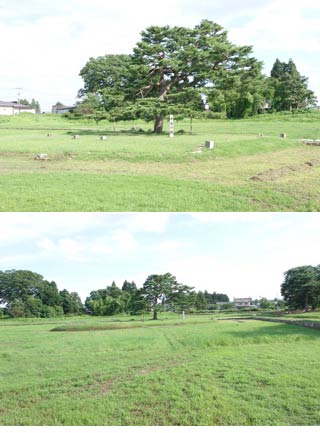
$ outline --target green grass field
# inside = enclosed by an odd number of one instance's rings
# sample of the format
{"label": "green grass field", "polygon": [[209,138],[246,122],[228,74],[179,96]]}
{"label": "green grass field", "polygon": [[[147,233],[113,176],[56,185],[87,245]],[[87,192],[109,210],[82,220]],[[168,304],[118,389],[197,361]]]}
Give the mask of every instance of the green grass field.
{"label": "green grass field", "polygon": [[[87,121],[71,121],[58,116],[45,115],[37,116],[23,115],[12,118],[4,116],[0,117],[0,211],[320,211],[320,147],[303,145],[301,139],[320,139],[320,112],[315,111],[307,114],[291,115],[266,115],[246,120],[193,120],[193,135],[189,135],[189,121],[175,121],[176,137],[169,139],[167,132],[157,137],[149,132],[153,125],[140,122],[125,122],[117,124],[114,131],[112,123],[101,122],[98,126]],[[37,153],[47,153],[50,160],[40,161],[33,159]],[[206,140],[215,140],[215,150],[208,150],[203,145]],[[286,139],[279,138],[282,131],[288,135]],[[100,135],[107,135],[107,141],[100,141]],[[80,135],[79,139],[71,139],[74,134]]]}
{"label": "green grass field", "polygon": [[0,373],[0,425],[210,425],[214,426],[231,425],[247,426],[256,425],[320,425],[320,392],[319,387],[320,331],[292,325],[246,320],[242,317],[231,320],[219,320],[220,316],[187,316],[183,322],[179,316],[162,315],[158,322],[127,317],[99,318],[89,317],[54,319],[1,320]]}

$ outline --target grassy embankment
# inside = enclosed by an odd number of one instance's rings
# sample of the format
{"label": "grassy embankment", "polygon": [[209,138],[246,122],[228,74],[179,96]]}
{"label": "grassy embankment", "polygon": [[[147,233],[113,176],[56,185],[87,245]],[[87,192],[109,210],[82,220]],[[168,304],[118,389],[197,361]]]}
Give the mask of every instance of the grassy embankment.
{"label": "grassy embankment", "polygon": [[[35,116],[25,115],[12,118],[0,117],[0,211],[273,211],[320,211],[320,148],[303,145],[301,139],[306,138],[315,139],[320,138],[320,113],[314,112],[309,114],[280,116],[268,115],[246,120],[210,120],[193,122],[193,135],[189,134],[188,120],[175,123],[176,136],[170,140],[167,134],[156,136],[147,132],[151,125],[140,122],[126,122],[117,124],[115,133],[112,124],[104,122],[97,126],[93,123],[81,121],[72,121],[56,116]],[[49,161],[33,160],[37,153],[48,153]],[[208,150],[202,146],[209,139],[215,141],[215,150]],[[107,141],[101,141],[99,135],[108,135]],[[288,135],[286,139],[279,138],[282,131]],[[74,134],[80,135],[79,139],[71,139]],[[178,134],[178,130],[185,130],[185,134]]]}
{"label": "grassy embankment", "polygon": [[[184,322],[177,316],[162,316],[158,322],[121,317],[8,320],[0,320],[1,336],[0,359],[0,424],[5,425],[320,425],[319,361],[320,353],[320,331],[285,324],[262,322],[237,318],[227,321],[217,320],[216,316],[188,316]],[[70,332],[50,332],[58,328]]]}

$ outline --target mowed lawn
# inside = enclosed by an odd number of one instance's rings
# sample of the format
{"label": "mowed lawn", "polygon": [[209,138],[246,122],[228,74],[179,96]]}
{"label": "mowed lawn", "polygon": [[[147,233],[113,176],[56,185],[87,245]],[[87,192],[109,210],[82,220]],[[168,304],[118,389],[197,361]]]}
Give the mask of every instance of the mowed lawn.
{"label": "mowed lawn", "polygon": [[[166,131],[158,137],[150,132],[152,125],[141,122],[125,122],[114,125],[105,121],[98,124],[82,121],[71,121],[58,116],[43,115],[37,116],[24,115],[0,119],[0,211],[320,211],[320,146],[305,146],[301,139],[320,139],[320,113],[315,111],[305,114],[280,116],[268,115],[246,120],[193,120],[193,135],[189,135],[189,120],[175,122],[175,137],[170,139]],[[50,158],[46,161],[34,160],[36,153],[47,153]],[[205,140],[213,140],[216,146],[212,151],[204,147]],[[100,135],[106,135],[108,140],[100,141]],[[280,138],[280,133],[286,133],[288,138]],[[80,135],[74,140],[73,135]]]}
{"label": "mowed lawn", "polygon": [[[64,319],[4,320],[0,321],[1,335],[0,358],[0,425],[7,425],[246,425],[320,425],[320,391],[319,387],[320,331],[297,326],[241,319],[223,321],[209,316],[182,319],[178,317],[164,318],[156,322],[125,318],[74,318]],[[58,328],[59,332],[51,332]]]}

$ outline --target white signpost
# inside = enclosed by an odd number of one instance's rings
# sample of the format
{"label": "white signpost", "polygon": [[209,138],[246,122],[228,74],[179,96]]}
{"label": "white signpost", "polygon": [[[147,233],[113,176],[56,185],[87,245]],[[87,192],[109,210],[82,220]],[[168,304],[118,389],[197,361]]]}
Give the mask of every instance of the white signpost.
{"label": "white signpost", "polygon": [[173,115],[170,115],[170,135],[169,133],[170,138],[174,137],[174,122]]}

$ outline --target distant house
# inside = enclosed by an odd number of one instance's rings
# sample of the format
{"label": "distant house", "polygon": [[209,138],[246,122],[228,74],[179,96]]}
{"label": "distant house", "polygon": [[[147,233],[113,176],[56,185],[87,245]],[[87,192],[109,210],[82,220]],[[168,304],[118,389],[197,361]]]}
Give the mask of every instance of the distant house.
{"label": "distant house", "polygon": [[76,108],[76,106],[68,106],[60,104],[52,106],[52,114],[64,114],[71,111],[72,110]]}
{"label": "distant house", "polygon": [[238,308],[251,307],[253,305],[252,302],[252,298],[248,297],[250,298],[234,298],[233,302],[235,307]]}
{"label": "distant house", "polygon": [[24,112],[35,114],[36,112],[35,108],[31,108],[30,106],[21,104],[16,101],[9,102],[1,101],[0,102],[0,115],[16,115],[21,113]]}

